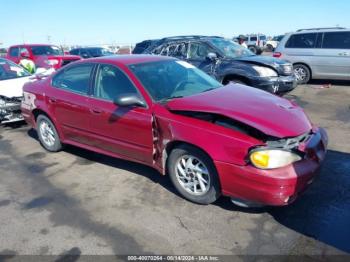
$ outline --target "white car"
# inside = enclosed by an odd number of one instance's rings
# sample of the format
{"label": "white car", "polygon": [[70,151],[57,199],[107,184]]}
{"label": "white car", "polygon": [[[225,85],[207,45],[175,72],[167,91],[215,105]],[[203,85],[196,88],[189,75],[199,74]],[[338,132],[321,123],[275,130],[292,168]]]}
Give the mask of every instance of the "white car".
{"label": "white car", "polygon": [[29,73],[21,67],[14,63],[6,59],[0,58],[0,124],[15,122],[24,120],[21,114],[20,106],[23,95],[23,85],[30,81],[34,81],[34,77]]}
{"label": "white car", "polygon": [[270,52],[274,51],[277,47],[279,43],[283,38],[286,35],[278,35],[280,36],[276,36],[266,42],[265,49],[266,51]]}

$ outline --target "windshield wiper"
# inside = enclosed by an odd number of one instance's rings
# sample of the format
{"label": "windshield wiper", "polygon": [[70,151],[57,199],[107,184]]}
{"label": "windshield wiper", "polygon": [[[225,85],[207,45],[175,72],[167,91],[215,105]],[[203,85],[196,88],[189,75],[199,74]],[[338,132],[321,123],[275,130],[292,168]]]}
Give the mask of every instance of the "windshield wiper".
{"label": "windshield wiper", "polygon": [[218,87],[212,87],[214,88],[209,88],[203,91],[202,92],[202,93],[210,91],[216,89]]}
{"label": "windshield wiper", "polygon": [[179,96],[181,95],[177,96],[173,96],[159,100],[160,103],[163,103],[169,101],[173,99],[179,98],[183,98],[183,96]]}

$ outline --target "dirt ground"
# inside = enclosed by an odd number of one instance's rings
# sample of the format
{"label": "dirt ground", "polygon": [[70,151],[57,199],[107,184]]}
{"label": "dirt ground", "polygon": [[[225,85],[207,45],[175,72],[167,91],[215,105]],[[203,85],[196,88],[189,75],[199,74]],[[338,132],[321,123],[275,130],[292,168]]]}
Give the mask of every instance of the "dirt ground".
{"label": "dirt ground", "polygon": [[328,88],[321,89],[323,83],[318,82],[305,86],[300,86],[285,98],[294,100],[305,109],[312,122],[327,129],[330,138],[329,151],[319,176],[309,190],[290,206],[281,208],[243,209],[234,206],[226,197],[209,206],[202,206],[191,203],[178,196],[167,177],[163,177],[151,168],[72,147],[68,147],[60,153],[48,153],[39,145],[35,132],[25,125],[0,126],[0,254],[9,258],[27,254],[61,256],[65,254],[88,255],[139,254],[161,254],[270,255],[315,255],[350,254],[350,83],[335,82]]}

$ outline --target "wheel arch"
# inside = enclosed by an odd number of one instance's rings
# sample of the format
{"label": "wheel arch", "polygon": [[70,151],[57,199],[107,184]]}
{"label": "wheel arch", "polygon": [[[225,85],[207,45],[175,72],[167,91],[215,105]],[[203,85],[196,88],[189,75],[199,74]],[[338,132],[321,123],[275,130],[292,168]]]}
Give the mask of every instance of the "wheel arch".
{"label": "wheel arch", "polygon": [[39,115],[45,115],[54,125],[61,141],[63,141],[64,136],[61,130],[58,126],[57,121],[52,117],[45,111],[40,108],[35,108],[32,112],[34,118],[34,122],[35,126],[37,123],[37,119]]}
{"label": "wheel arch", "polygon": [[240,80],[245,83],[249,85],[250,83],[251,85],[251,83],[248,77],[242,76],[243,75],[233,74],[229,74],[225,75],[222,81],[222,84],[226,85],[227,84],[232,80],[236,79]]}
{"label": "wheel arch", "polygon": [[293,67],[297,65],[303,65],[307,67],[309,69],[310,73],[310,79],[312,79],[313,73],[312,69],[311,68],[307,63],[303,62],[295,62],[294,64],[293,62]]}
{"label": "wheel arch", "polygon": [[[174,149],[179,147],[181,146],[185,146],[192,147],[200,151],[204,154],[211,160],[213,165],[216,170],[217,171],[214,160],[205,150],[197,145],[184,141],[179,140],[175,140],[167,143],[163,150],[162,156],[163,160],[163,171],[165,176],[168,172],[168,162],[169,156]],[[218,178],[220,184],[220,177],[218,174]]]}

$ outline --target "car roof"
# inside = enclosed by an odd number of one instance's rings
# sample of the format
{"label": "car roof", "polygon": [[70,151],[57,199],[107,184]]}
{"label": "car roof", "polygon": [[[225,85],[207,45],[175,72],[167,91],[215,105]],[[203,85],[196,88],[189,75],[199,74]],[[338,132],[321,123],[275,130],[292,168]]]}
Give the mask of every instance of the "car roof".
{"label": "car roof", "polygon": [[41,46],[56,46],[58,45],[48,44],[18,44],[16,45],[10,46],[10,48],[14,47],[18,47],[22,46],[26,47]]}
{"label": "car roof", "polygon": [[350,29],[341,27],[331,27],[329,28],[314,28],[304,29],[300,29],[295,32],[294,32],[290,34],[295,34],[312,33],[316,33],[331,32],[335,32],[350,31]]}
{"label": "car roof", "polygon": [[76,63],[85,63],[94,62],[101,63],[120,64],[128,65],[133,64],[138,64],[152,62],[163,61],[172,60],[176,60],[175,58],[171,57],[162,56],[154,55],[119,55],[115,56],[107,56],[103,57],[93,58],[82,60]]}

